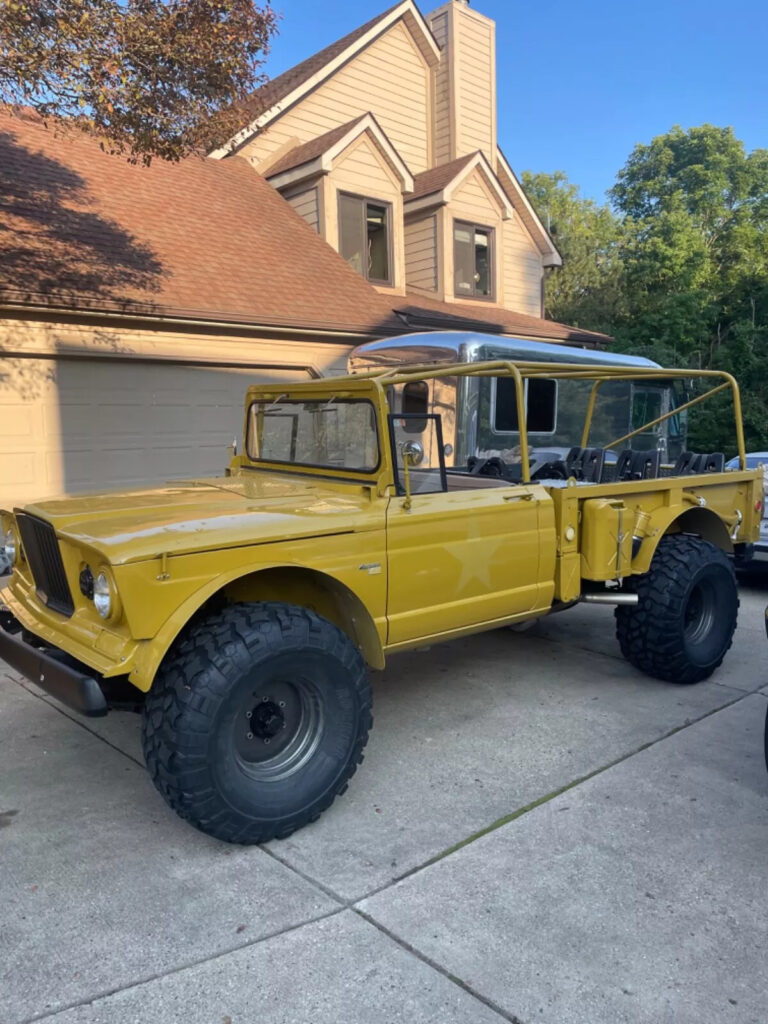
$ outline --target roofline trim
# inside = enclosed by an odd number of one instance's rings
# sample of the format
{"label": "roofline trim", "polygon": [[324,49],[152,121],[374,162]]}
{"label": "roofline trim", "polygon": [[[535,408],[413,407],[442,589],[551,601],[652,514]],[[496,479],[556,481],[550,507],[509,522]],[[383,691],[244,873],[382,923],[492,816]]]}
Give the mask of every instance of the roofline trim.
{"label": "roofline trim", "polygon": [[368,112],[359,119],[342,138],[317,157],[275,175],[265,174],[266,180],[275,188],[279,189],[316,175],[330,173],[334,162],[349,146],[366,132],[370,133],[382,154],[400,178],[403,192],[412,192],[414,188],[413,175],[388,138],[372,113]]}
{"label": "roofline trim", "polygon": [[432,67],[438,64],[441,58],[441,52],[423,16],[412,0],[404,0],[399,5],[384,15],[362,36],[349,45],[344,51],[295,88],[283,98],[241,130],[223,145],[213,150],[208,154],[211,158],[222,159],[231,154],[258,130],[264,127],[328,78],[343,65],[403,17],[410,14],[421,33],[428,49],[433,55]]}
{"label": "roofline trim", "polygon": [[472,171],[476,168],[480,169],[492,190],[496,194],[503,211],[503,219],[511,219],[514,214],[514,208],[485,155],[479,149],[472,158],[465,164],[443,188],[414,198],[410,200],[406,199],[404,212],[408,213],[434,205],[445,205],[452,199],[455,192]]}
{"label": "roofline trim", "polygon": [[256,319],[251,316],[234,314],[206,314],[200,311],[180,307],[160,306],[153,310],[119,302],[77,306],[71,302],[57,304],[53,296],[47,301],[37,301],[24,297],[15,299],[7,294],[0,296],[0,316],[7,312],[81,317],[87,319],[98,318],[122,321],[137,321],[156,324],[160,322],[177,325],[195,325],[231,329],[239,329],[306,334],[314,336],[375,337],[394,335],[399,333],[394,323],[368,328],[359,325],[338,323],[331,325],[326,321],[271,319],[267,317]]}
{"label": "roofline trim", "polygon": [[520,182],[500,147],[497,144],[497,158],[512,184],[513,189],[538,229],[543,243],[542,254],[545,258],[541,261],[545,267],[562,265],[562,257],[553,242],[549,234],[529,200]]}

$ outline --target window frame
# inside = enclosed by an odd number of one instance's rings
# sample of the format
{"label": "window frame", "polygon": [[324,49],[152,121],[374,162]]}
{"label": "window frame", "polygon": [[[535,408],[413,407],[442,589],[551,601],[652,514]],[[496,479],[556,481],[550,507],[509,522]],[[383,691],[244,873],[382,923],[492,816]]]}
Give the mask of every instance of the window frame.
{"label": "window frame", "polygon": [[[423,496],[446,493],[448,489],[442,428],[442,415],[437,413],[418,414],[402,413],[390,413],[387,418],[389,438],[392,462],[393,478],[396,495],[401,498],[407,495],[404,483],[401,479],[397,456],[397,445],[395,433],[395,421],[410,420],[418,420],[425,421],[425,426],[430,421],[435,421],[435,434],[438,456],[438,466],[440,485],[440,490],[411,492]],[[406,430],[405,433],[413,433]]]}
{"label": "window frame", "polygon": [[[548,437],[554,436],[557,432],[559,405],[559,382],[557,378],[546,377],[541,379],[554,383],[555,387],[554,404],[553,429],[549,431],[536,431],[528,428],[528,420],[529,408],[528,399],[530,378],[525,378],[523,382],[524,388],[525,427],[527,436]],[[514,431],[502,431],[496,428],[498,379],[513,379],[505,377],[493,377],[489,406],[489,419],[490,433],[498,437],[511,437],[520,434],[520,430]]]}
{"label": "window frame", "polygon": [[[458,218],[453,218],[452,227],[453,279],[453,294],[455,298],[463,298],[486,302],[496,302],[496,229],[489,225],[469,221]],[[457,226],[471,229],[474,249],[474,236],[476,231],[486,232],[489,239],[489,275],[490,291],[488,295],[476,292],[474,279],[472,294],[461,293],[457,292],[456,271],[456,230]]]}
{"label": "window frame", "polygon": [[367,243],[367,204],[375,205],[385,208],[386,214],[387,248],[387,279],[370,277],[368,272],[367,259],[363,260],[363,278],[371,284],[394,287],[394,226],[393,205],[391,201],[347,191],[337,190],[338,251],[342,258],[341,217],[341,204],[343,198],[358,200],[361,205],[361,215],[362,237]]}
{"label": "window frame", "polygon": [[[382,465],[382,443],[376,406],[370,398],[345,397],[333,398],[339,404],[367,404],[373,412],[373,424],[376,436],[377,458],[375,466],[371,468],[336,466],[323,463],[311,463],[292,460],[267,459],[253,455],[253,450],[251,426],[253,422],[253,407],[269,399],[253,399],[248,406],[246,420],[245,454],[251,463],[258,465],[272,465],[289,467],[298,472],[304,469],[322,469],[328,474],[338,474],[359,473],[368,476],[378,472]],[[288,396],[281,398],[282,404],[291,404],[302,405],[308,402],[323,402],[322,398],[293,397]]]}

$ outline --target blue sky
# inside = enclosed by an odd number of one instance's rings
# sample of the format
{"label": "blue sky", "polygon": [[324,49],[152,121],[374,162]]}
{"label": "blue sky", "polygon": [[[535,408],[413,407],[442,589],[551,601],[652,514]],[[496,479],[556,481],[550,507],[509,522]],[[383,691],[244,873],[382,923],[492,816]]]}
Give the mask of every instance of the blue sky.
{"label": "blue sky", "polygon": [[[522,0],[473,0],[473,8],[497,21],[499,140],[516,172],[564,170],[585,194],[601,201],[636,142],[647,142],[676,123],[686,127],[707,122],[731,126],[749,149],[768,147],[768,0],[646,0],[642,4],[621,0],[546,0],[533,3]],[[265,70],[273,77],[386,9],[395,0],[272,0],[283,17]],[[418,4],[424,14],[441,3]]]}

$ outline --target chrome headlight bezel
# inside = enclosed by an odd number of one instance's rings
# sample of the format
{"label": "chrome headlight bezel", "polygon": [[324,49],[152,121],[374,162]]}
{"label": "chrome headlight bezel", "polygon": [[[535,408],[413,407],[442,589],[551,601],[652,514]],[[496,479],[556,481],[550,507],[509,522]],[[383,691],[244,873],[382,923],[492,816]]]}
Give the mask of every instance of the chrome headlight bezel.
{"label": "chrome headlight bezel", "polygon": [[99,617],[105,621],[115,621],[121,615],[121,606],[116,584],[113,576],[108,567],[101,565],[94,577],[93,586],[93,601],[94,607]]}

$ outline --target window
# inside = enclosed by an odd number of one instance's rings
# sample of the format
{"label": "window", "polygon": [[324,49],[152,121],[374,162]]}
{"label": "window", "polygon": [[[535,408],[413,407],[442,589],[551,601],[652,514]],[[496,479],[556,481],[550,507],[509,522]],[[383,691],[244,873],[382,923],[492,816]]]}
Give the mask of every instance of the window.
{"label": "window", "polygon": [[454,221],[454,294],[458,297],[483,298],[492,299],[494,295],[493,276],[493,239],[494,233],[492,229],[462,222]]}
{"label": "window", "polygon": [[[533,378],[524,381],[524,395],[526,410],[526,428],[529,433],[554,433],[556,429],[557,397],[557,381],[553,379]],[[517,409],[515,379],[510,377],[495,378],[493,420],[493,429],[495,433],[510,433],[519,431]]]}
{"label": "window", "polygon": [[369,472],[375,470],[379,463],[378,434],[374,407],[370,401],[335,398],[316,400],[285,399],[281,396],[277,401],[265,400],[252,403],[249,411],[247,441],[247,454],[254,460]]}
{"label": "window", "polygon": [[339,252],[354,269],[369,281],[388,284],[392,284],[391,261],[391,208],[389,204],[346,194],[339,194]]}

